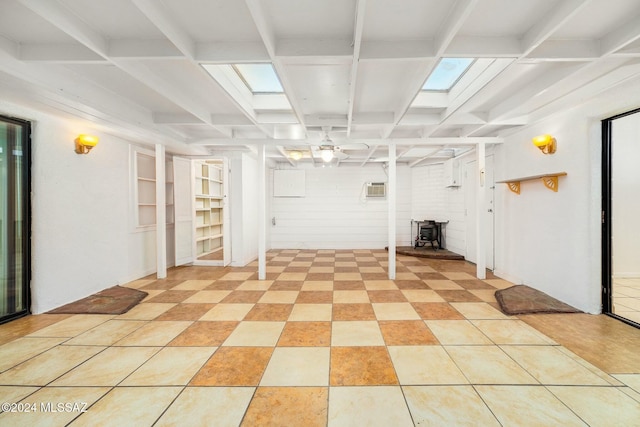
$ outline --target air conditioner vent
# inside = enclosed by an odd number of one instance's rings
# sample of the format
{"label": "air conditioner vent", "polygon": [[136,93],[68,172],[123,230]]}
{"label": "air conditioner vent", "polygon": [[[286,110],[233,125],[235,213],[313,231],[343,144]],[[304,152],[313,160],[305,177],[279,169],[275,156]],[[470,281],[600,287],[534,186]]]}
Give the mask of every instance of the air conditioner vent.
{"label": "air conditioner vent", "polygon": [[384,182],[370,182],[366,184],[366,198],[372,197],[376,197],[378,198],[386,196],[386,186]]}

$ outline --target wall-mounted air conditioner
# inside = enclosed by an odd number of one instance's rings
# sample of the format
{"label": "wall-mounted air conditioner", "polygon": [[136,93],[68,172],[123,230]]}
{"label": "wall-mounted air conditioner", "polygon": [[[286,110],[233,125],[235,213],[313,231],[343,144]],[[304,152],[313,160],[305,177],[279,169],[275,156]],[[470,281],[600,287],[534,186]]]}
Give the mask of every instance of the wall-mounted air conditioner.
{"label": "wall-mounted air conditioner", "polygon": [[386,196],[386,186],[384,182],[368,182],[366,185],[366,198],[378,198]]}

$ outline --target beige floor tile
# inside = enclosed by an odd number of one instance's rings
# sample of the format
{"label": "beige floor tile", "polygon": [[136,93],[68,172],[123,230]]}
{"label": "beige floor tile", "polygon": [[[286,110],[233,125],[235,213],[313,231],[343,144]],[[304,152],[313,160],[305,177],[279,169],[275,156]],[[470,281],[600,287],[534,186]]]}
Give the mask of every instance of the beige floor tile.
{"label": "beige floor tile", "polygon": [[471,384],[528,384],[539,385],[537,381],[507,355],[498,346],[448,346],[444,348],[464,374]]}
{"label": "beige floor tile", "polygon": [[357,263],[358,262],[365,262],[363,263],[372,262],[377,262],[377,258],[376,258],[373,256],[367,255],[369,256],[356,255],[355,259]]}
{"label": "beige floor tile", "polygon": [[390,280],[365,280],[364,282],[366,290],[397,290],[398,288],[394,281]]}
{"label": "beige floor tile", "polygon": [[613,376],[607,373],[602,370],[579,356],[575,353],[568,349],[562,346],[555,346],[555,348],[563,354],[582,366],[602,379],[609,384],[615,386],[623,387],[625,384],[621,382]]}
{"label": "beige floor tile", "polygon": [[122,286],[130,288],[137,289],[141,288],[155,281],[156,280],[148,279],[138,279],[140,280],[135,280],[127,283],[123,285]]}
{"label": "beige floor tile", "polygon": [[275,346],[285,325],[285,322],[261,321],[246,321],[240,323],[223,344],[223,346],[233,346],[237,347],[246,346]]}
{"label": "beige floor tile", "polygon": [[289,265],[289,267],[309,267],[312,265],[312,261],[292,261]]}
{"label": "beige floor tile", "polygon": [[333,266],[329,267],[327,266],[323,266],[321,267],[310,267],[309,269],[309,273],[334,273],[334,268]]}
{"label": "beige floor tile", "polygon": [[202,290],[191,296],[183,301],[183,303],[218,303],[223,300],[223,299],[232,292],[229,290]]}
{"label": "beige floor tile", "polygon": [[186,387],[153,427],[165,427],[185,425],[194,426],[203,426],[210,425],[215,419],[215,425],[221,427],[235,427],[239,425],[253,395],[255,387]]}
{"label": "beige floor tile", "polygon": [[174,290],[202,290],[215,282],[212,280],[185,280],[185,281],[177,285],[172,288]]}
{"label": "beige floor tile", "polygon": [[542,384],[549,385],[609,385],[609,383],[600,377],[561,352],[556,347],[550,346],[501,346],[502,349],[521,366],[525,369]]}
{"label": "beige floor tile", "polygon": [[[33,412],[7,413],[0,415],[0,425],[13,426],[64,426],[85,411],[89,412],[89,407],[96,401],[109,391],[109,387],[46,387],[33,394],[22,402],[37,410]],[[57,408],[59,403],[63,404],[62,408]],[[69,406],[65,406],[68,402]]]}
{"label": "beige floor tile", "polygon": [[333,291],[333,281],[305,281],[301,289],[303,291]]}
{"label": "beige floor tile", "polygon": [[409,302],[444,302],[445,300],[434,291],[432,290],[408,289],[404,289],[401,291]]}
{"label": "beige floor tile", "polygon": [[501,279],[485,279],[484,282],[490,285],[495,287],[497,289],[505,289],[514,286],[515,284],[511,282]]}
{"label": "beige floor tile", "polygon": [[306,279],[307,273],[297,272],[283,272],[278,275],[277,280],[280,281],[303,281]]}
{"label": "beige floor tile", "polygon": [[[40,389],[36,386],[0,386],[1,403],[16,403]],[[2,408],[0,406],[0,412],[3,412]]]}
{"label": "beige floor tile", "polygon": [[640,402],[633,399],[616,387],[584,387],[558,386],[547,388],[590,426],[636,426],[640,418]]}
{"label": "beige floor tile", "polygon": [[442,345],[488,345],[492,344],[491,340],[485,335],[468,320],[427,320],[426,323],[429,328],[437,338]]}
{"label": "beige floor tile", "polygon": [[497,302],[496,298],[495,297],[495,290],[479,289],[470,289],[468,291],[480,299],[485,302]]}
{"label": "beige floor tile", "polygon": [[411,272],[399,272],[397,273],[396,274],[396,280],[420,280],[420,278],[415,274]]}
{"label": "beige floor tile", "polygon": [[366,290],[341,290],[333,292],[333,303],[368,303],[370,302],[368,294]]}
{"label": "beige floor tile", "polygon": [[0,374],[0,384],[5,385],[23,385],[44,386],[77,366],[102,351],[105,347],[91,346],[57,346],[11,369]]}
{"label": "beige floor tile", "polygon": [[167,292],[164,290],[156,290],[149,289],[147,290],[143,291],[147,293],[147,296],[143,298],[144,299],[140,302],[145,302],[145,303],[157,296],[161,294]]}
{"label": "beige floor tile", "polygon": [[54,324],[27,335],[30,337],[73,337],[77,335],[93,328],[113,318],[113,315],[77,314],[63,320]]}
{"label": "beige floor tile", "polygon": [[279,273],[283,272],[286,267],[284,266],[267,266],[266,268],[266,272],[269,273]]}
{"label": "beige floor tile", "polygon": [[400,387],[394,386],[377,386],[373,387],[362,386],[358,387],[331,387],[329,393],[328,427],[346,426],[389,427],[405,427],[414,426]]}
{"label": "beige floor tile", "polygon": [[182,387],[116,387],[70,425],[74,427],[87,426],[91,427],[96,426],[106,427],[111,426],[149,426],[153,424],[181,391]]}
{"label": "beige floor tile", "polygon": [[468,384],[468,381],[449,356],[441,346],[389,346],[388,349],[399,379],[400,385],[458,384]]}
{"label": "beige floor tile", "polygon": [[331,321],[332,317],[332,304],[295,304],[289,317],[288,321]]}
{"label": "beige floor tile", "polygon": [[335,267],[356,267],[358,266],[357,262],[353,261],[336,261],[335,263]]}
{"label": "beige floor tile", "polygon": [[468,273],[462,272],[441,272],[441,274],[448,278],[450,280],[472,280],[476,279],[476,277]]}
{"label": "beige floor tile", "polygon": [[576,415],[544,387],[538,386],[476,386],[477,391],[501,423],[506,426],[587,426]]}
{"label": "beige floor tile", "polygon": [[277,347],[274,351],[260,383],[260,386],[329,386],[329,369],[330,351],[329,347]]}
{"label": "beige floor tile", "polygon": [[414,273],[432,273],[437,271],[433,268],[428,266],[418,265],[411,265],[406,267],[408,270]]}
{"label": "beige floor tile", "polygon": [[372,306],[376,316],[377,320],[420,320],[421,318],[409,302],[404,303],[373,303]]}
{"label": "beige floor tile", "polygon": [[498,310],[486,303],[467,303],[461,302],[455,303],[455,302],[450,304],[458,311],[463,314],[465,318],[470,319],[510,319],[506,316]]}
{"label": "beige floor tile", "polygon": [[199,319],[201,321],[241,321],[253,307],[255,304],[218,304],[210,310]]}
{"label": "beige floor tile", "polygon": [[471,322],[496,344],[511,344],[516,345],[520,344],[537,345],[550,345],[557,344],[552,340],[520,320],[472,320]]}
{"label": "beige floor tile", "polygon": [[377,267],[359,267],[360,274],[361,273],[385,273],[385,270],[381,267],[375,266]]}
{"label": "beige floor tile", "polygon": [[377,321],[334,321],[332,324],[332,329],[331,346],[385,346],[383,337]]}
{"label": "beige floor tile", "polygon": [[233,280],[244,281],[249,279],[254,273],[252,272],[230,272],[221,277],[220,280]]}
{"label": "beige floor tile", "polygon": [[479,396],[471,386],[406,386],[402,388],[414,422],[417,426],[449,427],[464,426],[500,427],[500,423],[496,419]]}
{"label": "beige floor tile", "polygon": [[177,305],[174,303],[144,303],[138,305],[134,307],[126,313],[125,313],[116,317],[119,320],[152,320]]}
{"label": "beige floor tile", "polygon": [[362,277],[360,273],[335,273],[334,276],[334,280],[337,281],[343,281],[358,280],[362,280]]}
{"label": "beige floor tile", "polygon": [[166,347],[161,350],[152,357],[122,382],[121,386],[169,386],[186,385],[215,351],[217,347]]}
{"label": "beige floor tile", "polygon": [[116,346],[163,346],[167,344],[192,324],[194,322],[188,321],[160,321],[148,323],[114,344]]}
{"label": "beige floor tile", "polygon": [[277,256],[273,258],[272,257],[272,261],[277,262],[285,262],[289,263],[293,261],[296,258],[292,256]]}
{"label": "beige floor tile", "polygon": [[112,345],[119,340],[125,337],[147,323],[147,321],[129,320],[110,320],[64,343],[66,345],[98,345],[107,346]]}
{"label": "beige floor tile", "polygon": [[51,384],[54,386],[115,386],[160,350],[158,347],[110,347],[83,364],[72,370]]}
{"label": "beige floor tile", "polygon": [[437,290],[463,290],[464,288],[451,280],[424,280],[427,286],[428,286],[432,289]]}
{"label": "beige floor tile", "polygon": [[266,291],[263,295],[258,302],[261,303],[291,304],[295,303],[299,293],[298,291]]}
{"label": "beige floor tile", "polygon": [[237,287],[237,290],[254,291],[264,291],[268,290],[271,285],[273,284],[273,280],[247,280]]}
{"label": "beige floor tile", "polygon": [[626,385],[630,387],[637,392],[640,393],[640,374],[615,374],[614,377],[621,382]]}
{"label": "beige floor tile", "polygon": [[0,372],[4,371],[47,350],[48,350],[65,341],[67,338],[20,338],[0,346]]}

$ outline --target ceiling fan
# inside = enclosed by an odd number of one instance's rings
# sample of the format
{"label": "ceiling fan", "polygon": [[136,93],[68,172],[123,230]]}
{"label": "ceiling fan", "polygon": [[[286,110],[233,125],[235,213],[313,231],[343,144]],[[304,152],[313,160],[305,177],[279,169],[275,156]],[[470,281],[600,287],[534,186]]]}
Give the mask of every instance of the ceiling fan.
{"label": "ceiling fan", "polygon": [[342,150],[361,149],[365,149],[369,148],[368,144],[362,143],[356,143],[335,145],[329,135],[330,128],[322,130],[325,132],[324,137],[318,146],[312,146],[312,153],[320,157],[325,163],[330,163],[333,159],[344,160],[350,156]]}

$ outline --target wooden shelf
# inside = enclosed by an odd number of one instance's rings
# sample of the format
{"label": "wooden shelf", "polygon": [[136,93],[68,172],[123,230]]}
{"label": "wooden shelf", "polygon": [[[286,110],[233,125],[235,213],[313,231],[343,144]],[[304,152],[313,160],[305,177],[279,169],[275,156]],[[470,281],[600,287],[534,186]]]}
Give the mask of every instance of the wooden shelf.
{"label": "wooden shelf", "polygon": [[553,173],[523,177],[506,180],[496,181],[496,183],[505,183],[511,191],[517,194],[520,194],[520,186],[521,182],[526,181],[541,179],[544,185],[549,189],[555,192],[559,191],[558,190],[558,178],[561,176],[565,176],[568,174],[565,172],[556,172],[558,173]]}

